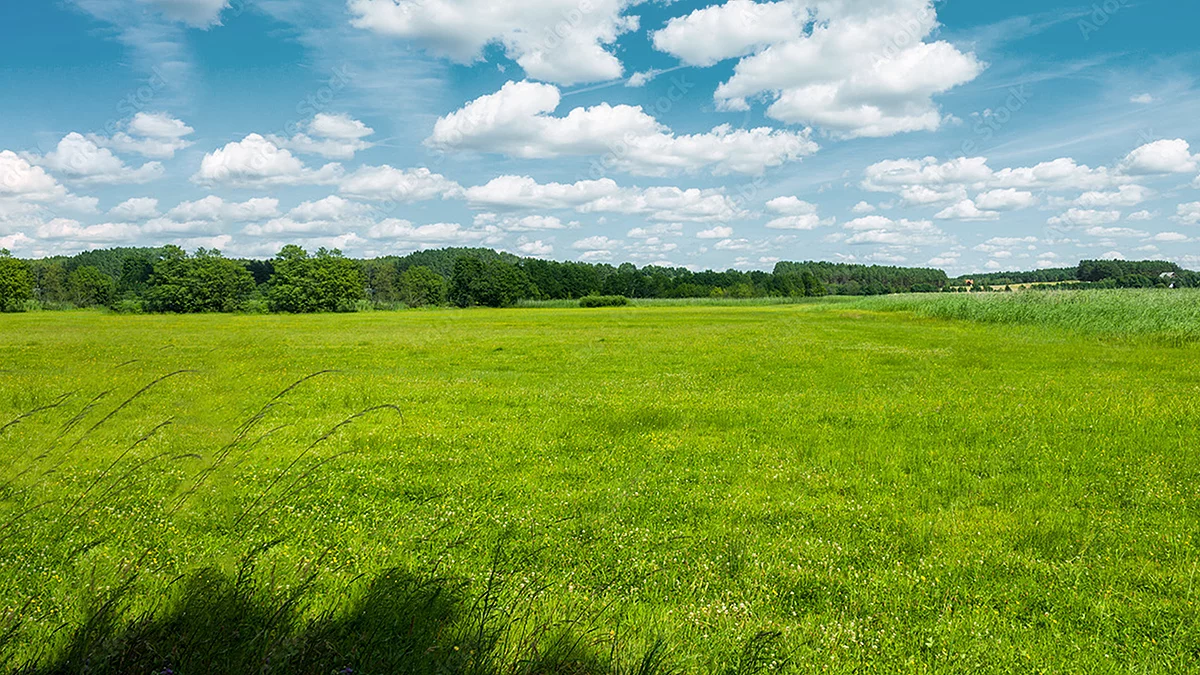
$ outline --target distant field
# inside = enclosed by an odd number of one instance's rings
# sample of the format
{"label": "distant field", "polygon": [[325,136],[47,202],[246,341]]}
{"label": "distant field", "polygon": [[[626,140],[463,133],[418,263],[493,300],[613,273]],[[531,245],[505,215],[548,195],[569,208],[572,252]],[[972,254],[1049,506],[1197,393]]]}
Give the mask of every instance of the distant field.
{"label": "distant field", "polygon": [[[307,316],[124,316],[73,312],[0,316],[0,668],[21,672],[535,673],[1184,672],[1200,668],[1197,574],[1200,554],[1200,346],[1196,342],[1196,294],[1110,294],[905,297],[783,305],[437,311]],[[1096,339],[1099,334],[1153,339]]]}
{"label": "distant field", "polygon": [[1004,324],[1023,324],[1064,329],[1079,333],[1138,339],[1145,339],[1182,344],[1200,340],[1200,289],[1158,290],[1124,290],[1044,291],[1030,292],[883,296],[856,301],[855,306],[868,309],[911,312],[920,316]]}

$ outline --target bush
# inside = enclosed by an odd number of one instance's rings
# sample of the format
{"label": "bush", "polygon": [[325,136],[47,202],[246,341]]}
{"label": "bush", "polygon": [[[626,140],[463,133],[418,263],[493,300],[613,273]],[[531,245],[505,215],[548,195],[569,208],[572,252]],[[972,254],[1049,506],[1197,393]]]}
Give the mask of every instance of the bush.
{"label": "bush", "polygon": [[617,295],[615,296],[586,296],[580,300],[580,307],[585,308],[612,307],[628,306],[629,300],[624,296]]}
{"label": "bush", "polygon": [[143,314],[145,311],[145,304],[141,299],[134,297],[126,297],[113,303],[111,308],[115,313],[122,314]]}

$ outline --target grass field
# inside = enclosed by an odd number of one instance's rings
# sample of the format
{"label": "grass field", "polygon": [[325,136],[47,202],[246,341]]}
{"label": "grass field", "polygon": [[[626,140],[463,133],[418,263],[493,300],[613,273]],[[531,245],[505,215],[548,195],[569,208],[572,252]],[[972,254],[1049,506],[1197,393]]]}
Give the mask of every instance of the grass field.
{"label": "grass field", "polygon": [[81,312],[0,316],[0,669],[20,672],[607,673],[902,672],[906,673],[1185,672],[1200,669],[1197,574],[1200,555],[1200,346],[1190,339],[1126,340],[1069,320],[960,321],[976,309],[919,308],[911,298],[857,303],[418,312],[325,316],[118,316]]}

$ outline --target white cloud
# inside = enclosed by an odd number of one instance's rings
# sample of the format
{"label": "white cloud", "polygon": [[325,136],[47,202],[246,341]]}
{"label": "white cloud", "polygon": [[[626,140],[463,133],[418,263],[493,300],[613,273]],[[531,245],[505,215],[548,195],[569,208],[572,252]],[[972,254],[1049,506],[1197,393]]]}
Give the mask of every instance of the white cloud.
{"label": "white cloud", "polygon": [[716,226],[710,229],[701,231],[695,236],[700,239],[726,239],[732,237],[734,233],[733,228],[726,226]]}
{"label": "white cloud", "polygon": [[279,201],[274,198],[254,198],[241,203],[228,202],[217,196],[209,196],[200,200],[183,202],[167,212],[167,218],[179,222],[205,221],[238,222],[261,220],[277,216]]}
{"label": "white cloud", "polygon": [[627,232],[626,236],[632,239],[647,239],[665,237],[675,237],[682,236],[683,232],[683,225],[680,223],[661,223],[648,227],[640,227],[631,229]]}
{"label": "white cloud", "polygon": [[609,251],[618,250],[623,247],[623,242],[619,240],[614,240],[606,236],[597,235],[579,240],[572,244],[572,248],[576,250],[587,251]]}
{"label": "white cloud", "polygon": [[[967,200],[970,192],[980,193],[973,204],[981,211],[1000,211],[1027,208],[1037,204],[1037,197],[1029,190],[1040,189],[1055,191],[1078,190],[1097,190],[1128,185],[1131,179],[1105,167],[1093,168],[1080,164],[1069,158],[1062,158],[1028,167],[1006,168],[994,171],[983,157],[963,158],[941,162],[931,156],[921,159],[886,160],[869,166],[864,172],[863,189],[900,195],[905,204],[923,206],[942,204],[958,204]],[[1120,193],[1126,197],[1133,193],[1128,192]]]}
{"label": "white cloud", "polygon": [[128,166],[108,149],[100,147],[94,142],[78,133],[72,132],[59,141],[55,149],[43,156],[31,155],[25,157],[30,161],[45,167],[73,181],[86,184],[137,184],[149,182],[161,178],[165,171],[159,162],[149,162],[136,169]]}
{"label": "white cloud", "polygon": [[767,201],[766,208],[775,213],[785,215],[813,215],[817,213],[818,209],[816,205],[793,196],[784,196]]}
{"label": "white cloud", "polygon": [[1107,192],[1093,191],[1085,193],[1075,200],[1073,204],[1080,207],[1092,209],[1118,207],[1132,207],[1147,201],[1153,195],[1153,191],[1141,185],[1124,185],[1115,191]]}
{"label": "white cloud", "polygon": [[725,4],[710,6],[671,20],[664,29],[654,32],[651,38],[656,49],[674,55],[688,65],[709,66],[730,58],[745,56],[771,44],[787,41],[800,35],[807,20],[799,6],[788,2],[757,3],[750,0],[731,0]]}
{"label": "white cloud", "polygon": [[565,225],[560,218],[554,216],[538,215],[531,215],[522,217],[510,216],[503,216],[493,213],[485,213],[475,216],[475,226],[493,225],[507,232],[524,232],[558,230],[578,226],[577,221]]}
{"label": "white cloud", "polygon": [[1130,228],[1112,227],[1093,226],[1086,229],[1084,233],[1090,236],[1101,238],[1122,238],[1145,237],[1148,233]]}
{"label": "white cloud", "polygon": [[565,85],[620,78],[623,71],[621,63],[610,50],[619,35],[638,28],[638,17],[623,15],[631,0],[589,0],[584,6],[577,0],[524,0],[520,2],[496,2],[492,0],[349,0],[348,7],[354,26],[381,34],[414,41],[435,54],[466,64],[480,59],[485,47],[491,44],[499,45],[531,78]]}
{"label": "white cloud", "polygon": [[407,220],[397,219],[387,219],[370,227],[366,236],[371,239],[392,240],[412,244],[421,244],[476,243],[495,244],[501,240],[501,232],[496,228],[467,229],[456,223],[439,223],[417,226]]}
{"label": "white cloud", "polygon": [[719,86],[714,96],[720,110],[748,110],[750,100],[764,94],[774,99],[766,114],[783,122],[816,125],[843,137],[887,136],[902,132],[937,129],[944,119],[932,99],[936,95],[973,80],[985,67],[972,53],[964,53],[945,41],[926,42],[938,25],[933,0],[888,0],[881,2],[834,0],[805,4],[798,0],[768,3],[732,2],[673,19],[654,36],[656,46],[693,65],[703,65],[749,53],[737,63],[732,77]]}
{"label": "white cloud", "polygon": [[519,243],[517,248],[522,253],[529,256],[538,257],[544,257],[553,254],[554,250],[553,246],[541,240],[534,241],[524,241]]}
{"label": "white cloud", "polygon": [[124,125],[126,130],[116,132],[110,137],[97,134],[88,134],[87,139],[98,146],[112,149],[118,152],[137,154],[155,159],[171,159],[178,151],[191,147],[194,143],[184,138],[194,133],[194,129],[180,120],[165,113],[150,113],[140,112]]}
{"label": "white cloud", "polygon": [[363,123],[344,114],[319,113],[307,125],[307,133],[297,133],[289,139],[273,135],[266,138],[277,146],[303,154],[314,154],[330,159],[348,160],[353,158],[357,152],[371,148],[375,144],[362,140],[375,131]]}
{"label": "white cloud", "polygon": [[851,208],[851,213],[858,215],[863,215],[873,213],[877,210],[877,207],[865,201],[861,201]]}
{"label": "white cloud", "polygon": [[1001,217],[999,211],[981,210],[974,201],[967,199],[944,209],[933,217],[944,220],[950,219],[969,222],[997,220]]}
{"label": "white cloud", "polygon": [[930,259],[927,264],[937,267],[945,267],[957,265],[959,263],[960,253],[954,251],[943,253]]}
{"label": "white cloud", "polygon": [[619,193],[622,189],[611,179],[577,182],[573,184],[550,183],[541,185],[534,178],[517,176],[500,176],[481,186],[472,187],[466,190],[466,197],[471,206],[492,208],[547,209],[560,209],[577,208],[603,197]]}
{"label": "white cloud", "polygon": [[1190,203],[1180,204],[1177,208],[1177,214],[1172,219],[1183,224],[1194,225],[1200,224],[1200,202],[1192,202]]}
{"label": "white cloud", "polygon": [[818,209],[816,205],[793,196],[783,196],[769,201],[766,205],[767,210],[781,215],[767,223],[766,227],[770,229],[801,230],[811,230],[815,229],[823,224],[818,215]]}
{"label": "white cloud", "polygon": [[111,209],[108,214],[119,221],[130,222],[142,221],[159,216],[158,205],[158,200],[153,198],[131,198],[119,204]]}
{"label": "white cloud", "polygon": [[476,208],[509,209],[573,209],[582,213],[613,213],[645,216],[652,220],[671,222],[720,222],[746,218],[748,214],[738,207],[736,202],[719,190],[682,189],[677,187],[623,188],[610,179],[563,184],[557,183],[539,184],[531,177],[501,176],[484,185],[466,189],[466,197],[470,205]]}
{"label": "white cloud", "polygon": [[32,164],[26,159],[8,150],[0,151],[0,196],[11,197],[43,202],[59,200],[67,196],[67,190],[43,169]]}
{"label": "white cloud", "polygon": [[222,148],[205,155],[199,170],[192,178],[193,182],[203,185],[224,185],[236,187],[253,187],[335,183],[342,176],[343,170],[340,164],[328,164],[317,171],[308,167],[286,149],[280,147],[258,134],[250,134],[241,141],[229,143]]}
{"label": "white cloud", "polygon": [[769,229],[798,230],[812,230],[818,228],[823,224],[819,216],[815,214],[805,214],[803,215],[782,216],[771,220],[765,225]]}
{"label": "white cloud", "polygon": [[1100,256],[1100,259],[1105,260],[1126,260],[1125,256],[1121,252],[1113,250],[1105,253]]}
{"label": "white cloud", "polygon": [[1155,234],[1149,238],[1149,241],[1168,243],[1182,243],[1191,241],[1191,238],[1184,234],[1176,232],[1162,232]]}
{"label": "white cloud", "polygon": [[844,241],[849,244],[872,244],[894,246],[921,246],[945,243],[948,238],[945,233],[928,221],[914,221],[906,219],[895,220],[882,216],[867,216],[844,223],[843,227],[855,233]]}
{"label": "white cloud", "polygon": [[320,200],[303,202],[289,211],[288,217],[301,222],[324,221],[332,221],[360,219],[368,215],[372,210],[370,206],[344,199],[335,195],[331,195]]}
{"label": "white cloud", "polygon": [[1191,154],[1189,143],[1182,139],[1157,141],[1141,146],[1130,153],[1121,164],[1121,170],[1130,175],[1172,174],[1173,173],[1194,173],[1200,165],[1197,157]]}
{"label": "white cloud", "polygon": [[1157,212],[1152,212],[1148,210],[1142,210],[1130,214],[1127,216],[1127,220],[1134,221],[1147,221],[1152,220],[1158,216]]}
{"label": "white cloud", "polygon": [[1032,192],[1009,189],[995,189],[978,195],[974,201],[980,209],[994,211],[1007,211],[1018,210],[1033,207],[1039,202],[1037,198]]}
{"label": "white cloud", "polygon": [[551,115],[562,101],[558,87],[525,81],[506,83],[498,92],[480,97],[438,121],[427,144],[444,150],[469,150],[502,154],[527,159],[543,159],[570,156],[601,156],[599,167],[644,175],[665,175],[675,172],[693,172],[706,169],[717,175],[732,173],[755,174],[814,153],[818,148],[806,131],[792,132],[768,128],[734,129],[726,124],[704,134],[677,135],[638,106],[601,104],[588,108],[574,108],[561,118]]}
{"label": "white cloud", "polygon": [[1137,104],[1146,105],[1154,103],[1155,101],[1154,97],[1148,93],[1144,93],[1142,94],[1131,96],[1130,102]]}
{"label": "white cloud", "polygon": [[1094,210],[1073,208],[1060,215],[1048,219],[1047,224],[1052,225],[1091,227],[1115,223],[1121,219],[1121,212],[1114,210]]}
{"label": "white cloud", "polygon": [[365,166],[346,176],[341,180],[339,190],[343,194],[363,199],[378,201],[411,202],[458,197],[462,195],[462,189],[459,184],[424,167],[415,169],[397,169],[387,165],[380,166]]}
{"label": "white cloud", "polygon": [[87,226],[83,225],[77,221],[64,218],[56,218],[37,227],[36,232],[36,238],[44,240],[67,240],[76,242],[114,244],[132,242],[141,234],[141,229],[134,225],[125,223],[105,223]]}

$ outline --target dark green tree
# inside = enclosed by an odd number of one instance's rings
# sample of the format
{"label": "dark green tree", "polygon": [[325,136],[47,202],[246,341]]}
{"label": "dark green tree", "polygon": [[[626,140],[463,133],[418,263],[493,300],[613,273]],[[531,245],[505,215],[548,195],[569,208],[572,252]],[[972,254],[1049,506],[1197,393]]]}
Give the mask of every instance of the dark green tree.
{"label": "dark green tree", "polygon": [[88,265],[80,267],[71,272],[68,279],[69,297],[78,307],[106,306],[110,304],[114,298],[116,287],[114,280],[96,267]]}
{"label": "dark green tree", "polygon": [[36,280],[38,299],[48,303],[63,303],[69,301],[68,284],[68,274],[63,264],[57,260],[48,264],[43,263],[36,267]]}
{"label": "dark green tree", "polygon": [[182,250],[172,247],[163,258],[155,264],[147,283],[149,287],[147,294],[148,307],[151,311],[180,313],[233,312],[242,308],[255,287],[253,276],[243,264],[223,257],[219,251],[200,248],[192,258],[182,254]]}
{"label": "dark green tree", "polygon": [[399,297],[406,304],[413,307],[419,307],[442,304],[446,301],[447,291],[447,285],[445,279],[428,267],[422,266],[416,266],[408,269],[399,277]]}
{"label": "dark green tree", "polygon": [[525,271],[509,263],[496,260],[487,261],[471,257],[464,257],[457,260],[450,286],[449,297],[452,302],[461,307],[468,307],[477,305],[493,307],[508,307],[523,299],[534,297],[537,291]]}
{"label": "dark green tree", "polygon": [[19,311],[25,302],[33,298],[33,276],[29,266],[25,261],[12,257],[9,251],[5,249],[0,249],[0,311]]}
{"label": "dark green tree", "polygon": [[366,290],[362,271],[357,261],[345,258],[340,251],[321,249],[311,258],[304,249],[294,245],[288,245],[283,248],[273,261],[274,271],[267,296],[272,311],[299,313],[353,311],[358,301],[365,299]]}

